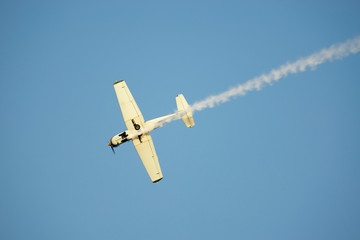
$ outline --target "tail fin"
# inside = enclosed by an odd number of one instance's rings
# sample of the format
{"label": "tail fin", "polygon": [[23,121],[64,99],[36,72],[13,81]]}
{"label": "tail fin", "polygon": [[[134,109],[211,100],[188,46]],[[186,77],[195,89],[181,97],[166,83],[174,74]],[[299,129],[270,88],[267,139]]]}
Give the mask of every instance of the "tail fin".
{"label": "tail fin", "polygon": [[193,127],[195,124],[193,118],[192,113],[189,106],[187,102],[182,94],[180,94],[176,97],[176,101],[178,112],[184,112],[184,115],[181,117],[183,121],[187,127]]}

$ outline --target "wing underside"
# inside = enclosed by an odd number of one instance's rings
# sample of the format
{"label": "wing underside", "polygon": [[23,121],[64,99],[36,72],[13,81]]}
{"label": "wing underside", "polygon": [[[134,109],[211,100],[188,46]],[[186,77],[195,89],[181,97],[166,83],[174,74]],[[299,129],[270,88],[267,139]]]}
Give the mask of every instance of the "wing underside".
{"label": "wing underside", "polygon": [[[145,127],[145,123],[142,115],[132,95],[125,82],[123,80],[115,83],[114,86],[115,90],[122,113],[125,123],[125,124],[129,130],[135,131]],[[154,145],[151,137],[149,133],[145,133],[133,139],[133,143],[153,183],[161,180],[163,176],[160,167]]]}
{"label": "wing underside", "polygon": [[139,124],[141,128],[145,127],[144,120],[139,108],[138,107],[132,95],[125,82],[124,80],[117,82],[114,85],[115,90],[125,123],[128,129],[131,130],[135,130],[134,124]]}
{"label": "wing underside", "polygon": [[147,171],[152,181],[153,182],[157,182],[161,180],[163,178],[161,170],[158,159],[152,139],[149,133],[146,133],[133,140],[133,143],[143,163],[143,164]]}

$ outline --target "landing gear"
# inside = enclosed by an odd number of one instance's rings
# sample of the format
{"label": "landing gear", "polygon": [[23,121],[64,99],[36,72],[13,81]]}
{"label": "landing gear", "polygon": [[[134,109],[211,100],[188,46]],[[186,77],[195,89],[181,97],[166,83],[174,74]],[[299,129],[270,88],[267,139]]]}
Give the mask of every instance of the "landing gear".
{"label": "landing gear", "polygon": [[135,130],[139,130],[140,129],[140,125],[136,123],[135,122],[133,118],[132,121],[132,122],[134,126]]}

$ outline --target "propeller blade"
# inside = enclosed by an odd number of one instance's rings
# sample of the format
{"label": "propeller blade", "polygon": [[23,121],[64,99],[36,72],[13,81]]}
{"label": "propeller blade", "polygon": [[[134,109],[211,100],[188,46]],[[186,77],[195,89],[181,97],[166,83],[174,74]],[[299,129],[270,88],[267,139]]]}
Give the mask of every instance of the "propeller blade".
{"label": "propeller blade", "polygon": [[110,139],[110,143],[109,141],[108,146],[110,146],[114,154],[115,154],[114,148],[112,143]]}

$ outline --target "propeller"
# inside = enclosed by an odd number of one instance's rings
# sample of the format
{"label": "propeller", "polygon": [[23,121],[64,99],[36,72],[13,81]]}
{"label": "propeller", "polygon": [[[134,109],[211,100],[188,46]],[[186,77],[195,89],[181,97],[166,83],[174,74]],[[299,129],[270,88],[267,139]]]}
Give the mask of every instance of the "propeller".
{"label": "propeller", "polygon": [[113,153],[115,154],[114,148],[111,142],[108,143],[108,144],[111,148]]}

